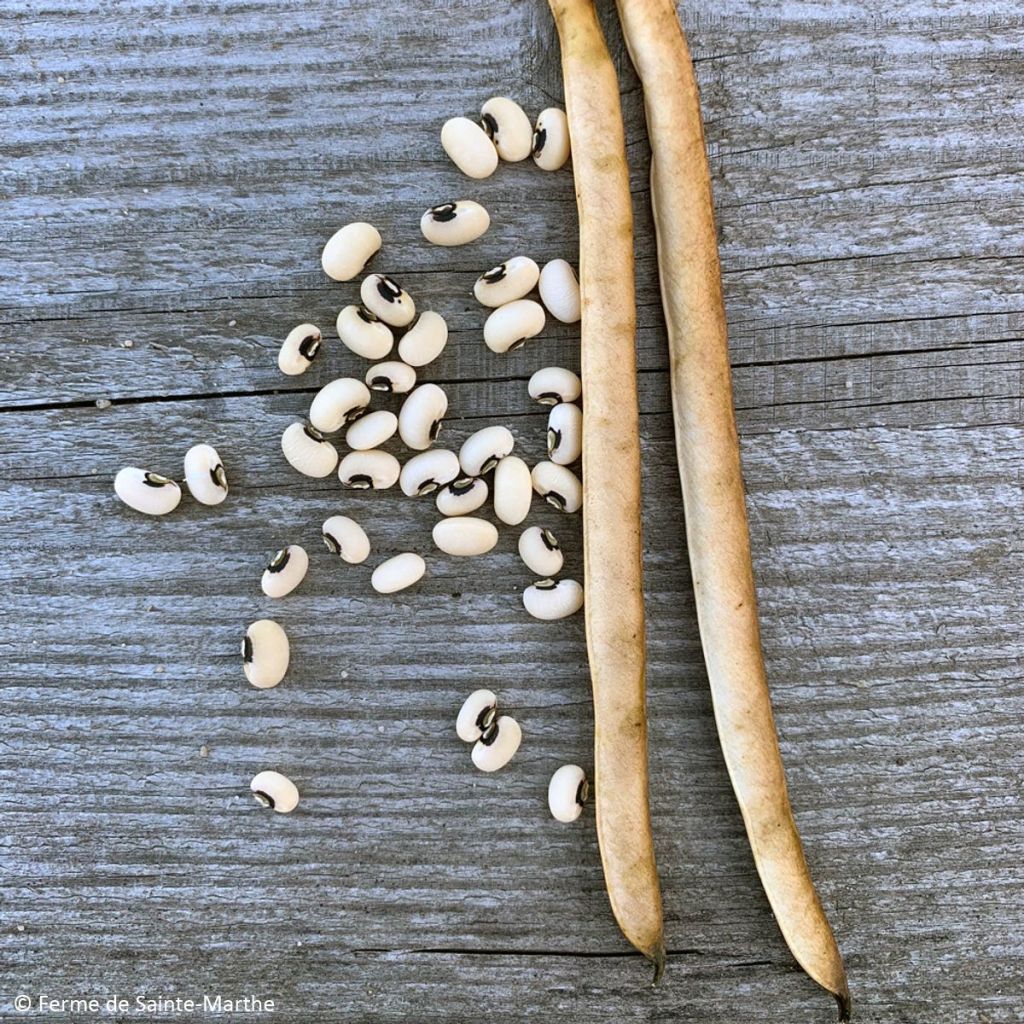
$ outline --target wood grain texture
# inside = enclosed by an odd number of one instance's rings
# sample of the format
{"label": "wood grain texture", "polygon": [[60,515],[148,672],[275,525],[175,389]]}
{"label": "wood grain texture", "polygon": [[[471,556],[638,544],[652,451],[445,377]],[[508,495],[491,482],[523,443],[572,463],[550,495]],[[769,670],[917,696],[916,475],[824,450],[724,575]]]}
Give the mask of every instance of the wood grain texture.
{"label": "wood grain texture", "polygon": [[[509,423],[530,462],[542,454],[544,415],[528,402],[524,381],[539,364],[579,365],[573,329],[556,327],[504,361],[486,352],[470,287],[477,272],[522,249],[542,261],[575,250],[572,179],[517,165],[470,185],[446,163],[436,137],[443,119],[508,90],[532,112],[561,99],[557,47],[544,5],[407,4],[400,19],[367,2],[0,3],[0,74],[5,85],[0,238],[0,571],[0,693],[6,720],[0,743],[0,1017],[12,1019],[14,995],[257,995],[278,1000],[278,1021],[466,1021],[480,1016],[564,1022],[828,1021],[832,1009],[790,960],[762,897],[714,736],[685,561],[651,232],[642,101],[609,6],[601,13],[621,76],[636,214],[653,814],[671,954],[665,985],[654,991],[608,913],[590,812],[572,829],[548,819],[545,783],[560,762],[588,763],[592,727],[581,621],[530,622],[517,594],[529,582],[508,529],[483,568],[437,557],[416,591],[383,599],[369,590],[369,568],[335,564],[316,539],[323,518],[345,509],[365,523],[378,555],[428,546],[433,506],[297,478],[278,455],[278,435],[324,381],[361,365],[335,343],[306,378],[281,378],[275,348],[292,324],[309,318],[327,329],[355,290],[323,279],[317,252],[334,227],[358,215],[378,223],[386,240],[381,263],[453,322],[452,342],[428,376],[451,386],[447,443],[494,419]],[[681,10],[696,57],[713,171],[752,537],[771,684],[798,825],[848,965],[859,1021],[1011,1024],[1024,983],[1021,799],[1022,416],[1021,13],[1010,2],[869,4],[702,0]],[[144,521],[116,504],[110,479],[128,461],[177,474],[185,448],[201,439],[219,446],[234,488],[220,510],[184,505],[166,521]],[[475,773],[451,726],[462,696],[492,683],[525,728],[521,754],[495,779]],[[294,669],[275,692],[245,686],[236,647],[247,621],[274,613],[293,637]],[[416,226],[423,208],[464,194],[482,199],[495,225],[480,243],[447,254],[424,246]],[[264,559],[286,540],[307,544],[311,574],[292,598],[273,604],[257,588]],[[266,766],[287,771],[305,795],[293,816],[266,816],[247,796],[248,778]],[[533,521],[558,529],[572,574],[581,571],[579,521],[535,504]]]}

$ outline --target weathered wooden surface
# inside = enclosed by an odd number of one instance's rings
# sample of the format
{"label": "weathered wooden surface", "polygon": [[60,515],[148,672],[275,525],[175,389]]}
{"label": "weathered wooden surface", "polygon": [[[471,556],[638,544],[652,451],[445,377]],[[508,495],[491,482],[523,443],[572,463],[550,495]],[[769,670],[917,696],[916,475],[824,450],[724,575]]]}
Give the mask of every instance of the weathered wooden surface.
{"label": "weathered wooden surface", "polygon": [[[581,622],[529,622],[517,597],[526,580],[509,530],[483,568],[436,557],[417,592],[381,599],[368,590],[369,567],[339,567],[317,544],[320,521],[343,508],[365,521],[379,554],[428,545],[433,506],[299,479],[281,460],[277,437],[322,382],[359,365],[335,344],[309,376],[284,380],[273,364],[278,339],[301,318],[328,326],[353,289],[323,279],[317,252],[332,228],[358,215],[382,226],[383,264],[453,322],[452,342],[428,376],[451,385],[450,442],[494,418],[510,423],[531,460],[541,453],[543,417],[526,399],[524,380],[538,364],[574,361],[574,331],[559,327],[504,361],[486,353],[469,287],[476,273],[519,249],[545,260],[573,249],[572,178],[518,165],[469,184],[447,164],[436,140],[441,121],[505,90],[535,111],[561,96],[553,31],[542,3],[379,6],[370,2],[0,3],[4,95],[0,275],[0,473],[3,816],[0,834],[0,1015],[14,1020],[14,996],[272,997],[278,1021],[542,1020],[548,1022],[830,1020],[831,1006],[789,959],[761,894],[713,734],[683,549],[650,230],[641,98],[614,24],[605,19],[622,74],[637,210],[654,815],[672,960],[659,990],[618,935],[605,901],[590,815],[574,828],[550,822],[543,797],[550,770],[568,759],[588,764],[590,717]],[[712,153],[745,469],[770,675],[798,822],[847,961],[861,1021],[1010,1024],[1024,988],[1021,683],[1022,246],[1020,58],[1024,19],[1011,2],[883,4],[703,2],[686,6]],[[127,461],[174,473],[193,441],[218,445],[235,489],[218,511],[187,504],[165,521],[144,521],[115,503],[109,481]],[[492,683],[525,727],[521,755],[496,779],[475,774],[451,724],[464,693]],[[236,646],[245,622],[272,613],[293,636],[293,669],[280,689],[262,694],[243,684]],[[481,197],[495,225],[479,244],[449,253],[427,248],[417,233],[421,209],[460,194]],[[288,540],[307,544],[313,568],[301,591],[276,605],[258,593],[265,557]],[[296,778],[305,800],[290,818],[262,814],[246,793],[252,772],[273,765]],[[536,508],[536,521],[557,527],[578,573],[579,523]]]}

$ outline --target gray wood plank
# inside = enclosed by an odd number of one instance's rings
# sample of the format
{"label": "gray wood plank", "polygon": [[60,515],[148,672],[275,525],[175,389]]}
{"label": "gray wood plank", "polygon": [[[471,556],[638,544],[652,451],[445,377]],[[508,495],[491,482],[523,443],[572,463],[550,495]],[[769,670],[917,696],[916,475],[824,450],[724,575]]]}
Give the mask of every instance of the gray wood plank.
{"label": "gray wood plank", "polygon": [[[505,88],[533,111],[560,98],[557,46],[544,4],[407,4],[399,18],[364,0],[325,0],[16,4],[0,2],[5,92],[0,248],[0,521],[10,557],[0,561],[3,826],[0,832],[0,1016],[13,1018],[14,994],[275,997],[280,1021],[465,1021],[480,1016],[560,1022],[829,1020],[830,1006],[788,957],[761,893],[714,737],[684,552],[651,233],[641,99],[608,4],[601,7],[623,83],[637,219],[653,806],[672,957],[667,982],[655,991],[609,915],[590,812],[572,829],[548,820],[543,793],[550,770],[569,759],[588,765],[591,728],[582,623],[526,620],[517,593],[529,582],[508,529],[486,564],[464,565],[436,554],[416,591],[382,599],[367,586],[373,560],[409,546],[429,553],[433,505],[301,479],[281,459],[277,438],[324,381],[362,366],[336,343],[307,377],[285,381],[273,368],[276,343],[293,323],[311,318],[327,329],[354,289],[324,281],[318,247],[337,224],[358,215],[382,226],[386,265],[452,320],[452,342],[426,377],[444,382],[453,402],[442,441],[455,445],[484,422],[509,422],[530,462],[542,454],[544,416],[526,400],[525,378],[542,363],[577,364],[575,330],[559,327],[504,361],[487,354],[469,289],[478,271],[523,248],[540,260],[572,253],[576,233],[571,178],[513,166],[470,188],[493,212],[493,231],[469,249],[443,254],[418,238],[419,212],[467,188],[437,146],[439,123]],[[849,966],[860,1020],[1009,1024],[1024,984],[1020,876],[1021,558],[1022,328],[1019,56],[1024,18],[1009,2],[834,5],[701,0],[683,10],[697,61],[715,184],[750,519],[775,705],[798,821]],[[233,495],[218,511],[185,502],[167,521],[144,521],[115,502],[110,478],[127,461],[178,474],[182,452],[200,438],[215,443],[228,463]],[[525,726],[522,753],[497,779],[473,773],[451,722],[462,696],[492,683]],[[243,683],[236,648],[246,622],[276,615],[293,639],[294,668],[278,690],[260,694]],[[365,523],[376,548],[368,566],[339,567],[316,540],[320,521],[345,509]],[[283,603],[261,597],[257,578],[269,553],[295,539],[311,550],[310,578]],[[247,796],[250,774],[273,765],[294,776],[305,798],[291,818],[267,816]],[[533,520],[556,528],[579,575],[580,523],[535,503]]]}

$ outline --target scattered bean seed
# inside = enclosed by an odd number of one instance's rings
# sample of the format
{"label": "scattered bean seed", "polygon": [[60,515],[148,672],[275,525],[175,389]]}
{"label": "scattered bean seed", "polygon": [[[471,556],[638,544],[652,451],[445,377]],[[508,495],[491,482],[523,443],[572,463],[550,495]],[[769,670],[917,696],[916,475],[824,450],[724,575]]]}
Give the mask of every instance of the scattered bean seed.
{"label": "scattered bean seed", "polygon": [[292,423],[282,435],[281,445],[284,456],[291,466],[304,475],[315,478],[325,477],[334,471],[338,461],[338,453],[332,444],[316,429],[303,423]]}
{"label": "scattered bean seed", "polygon": [[457,717],[456,730],[458,737],[465,742],[474,743],[490,730],[496,720],[497,699],[494,693],[488,689],[478,689],[469,695],[464,702]]}
{"label": "scattered bean seed", "polygon": [[280,813],[290,813],[299,803],[299,793],[294,783],[281,773],[267,770],[259,773],[251,780],[250,787],[256,801],[264,807]]}
{"label": "scattered bean seed", "polygon": [[485,102],[481,110],[481,124],[497,151],[499,157],[506,162],[517,162],[523,160],[531,154],[533,146],[533,132],[529,119],[521,107],[513,100],[506,97],[494,97]]}
{"label": "scattered bean seed", "polygon": [[582,450],[582,439],[583,429],[582,412],[578,406],[572,403],[559,403],[552,408],[548,418],[547,441],[548,453],[552,462],[561,465],[568,465],[580,458]]}
{"label": "scattered bean seed", "polygon": [[493,486],[493,501],[495,514],[504,524],[517,525],[523,521],[529,513],[532,497],[531,476],[529,466],[520,458],[510,454],[500,461],[495,471]]}
{"label": "scattered bean seed", "polygon": [[413,367],[422,367],[436,359],[444,349],[448,339],[448,327],[446,321],[440,314],[429,310],[422,313],[414,326],[409,329],[399,342],[398,355],[406,363]]}
{"label": "scattered bean seed", "polygon": [[582,505],[582,485],[578,477],[568,468],[549,461],[543,461],[534,466],[532,473],[532,481],[534,490],[556,509],[568,513],[576,513]]}
{"label": "scattered bean seed", "polygon": [[498,165],[499,153],[487,132],[480,125],[465,117],[454,117],[445,122],[441,131],[441,143],[446,153],[463,173],[474,179],[483,179],[492,175]]}
{"label": "scattered bean seed", "polygon": [[537,284],[540,271],[535,261],[525,256],[515,256],[481,275],[474,284],[474,295],[481,304],[490,308],[497,308],[527,295]]}
{"label": "scattered bean seed", "polygon": [[371,390],[386,393],[404,394],[412,390],[416,382],[416,370],[401,361],[389,361],[380,363],[370,367],[365,376],[365,381]]}
{"label": "scattered bean seed", "polygon": [[304,548],[299,545],[290,545],[277,552],[264,571],[261,582],[262,590],[267,597],[281,598],[295,590],[303,580],[308,570],[308,556]]}
{"label": "scattered bean seed", "polygon": [[314,429],[323,434],[336,433],[347,423],[358,417],[370,402],[371,396],[369,390],[363,382],[355,378],[345,377],[336,379],[321,388],[312,401],[309,416],[310,423]]}
{"label": "scattered bean seed", "polygon": [[365,308],[385,323],[395,327],[404,327],[413,321],[415,314],[415,302],[392,278],[382,274],[372,274],[363,279],[360,289],[360,297]]}
{"label": "scattered bean seed", "polygon": [[548,789],[548,802],[552,817],[561,822],[568,823],[578,819],[589,796],[589,786],[585,772],[580,766],[568,764],[562,766],[553,773]]}
{"label": "scattered bean seed", "polygon": [[273,620],[263,619],[254,622],[247,628],[242,644],[243,667],[247,679],[255,688],[268,689],[277,686],[283,679],[288,669],[290,655],[288,638],[283,628]]}
{"label": "scattered bean seed", "polygon": [[330,552],[336,555],[349,564],[359,564],[366,560],[371,550],[370,542],[363,528],[351,518],[341,515],[336,515],[327,519],[323,524],[322,533],[324,542]]}
{"label": "scattered bean seed", "polygon": [[114,490],[118,497],[131,508],[144,514],[156,516],[164,515],[174,510],[179,504],[181,497],[181,489],[175,481],[157,474],[135,467],[125,467],[116,474],[114,481]]}
{"label": "scattered bean seed", "polygon": [[541,111],[536,121],[533,136],[533,158],[538,167],[550,171],[559,170],[570,157],[570,140],[568,124],[565,112],[560,109],[551,107]]}
{"label": "scattered bean seed", "polygon": [[377,566],[371,577],[371,584],[378,593],[389,594],[408,588],[418,582],[426,571],[425,561],[420,555],[410,552],[405,552],[389,559]]}
{"label": "scattered bean seed", "polygon": [[374,360],[381,359],[391,352],[394,342],[393,334],[388,326],[373,313],[360,305],[347,305],[339,312],[336,322],[336,330],[340,340],[351,351],[361,357]]}
{"label": "scattered bean seed", "polygon": [[442,388],[432,382],[419,386],[408,395],[401,408],[399,415],[398,428],[401,439],[409,448],[420,451],[428,448],[439,434],[448,405],[448,399]]}
{"label": "scattered bean seed", "polygon": [[470,477],[482,476],[496,467],[501,460],[512,452],[515,442],[511,431],[503,426],[497,425],[483,428],[470,435],[460,448],[459,459],[463,472]]}
{"label": "scattered bean seed", "polygon": [[535,336],[543,330],[545,323],[545,316],[543,308],[539,303],[528,299],[520,299],[508,303],[494,310],[488,317],[484,326],[484,342],[490,350],[499,354],[512,351],[522,346],[526,340]]}
{"label": "scattered bean seed", "polygon": [[327,275],[337,281],[349,281],[356,277],[363,269],[372,256],[380,249],[382,242],[378,231],[370,224],[363,222],[355,222],[347,225],[335,233],[327,242],[321,256],[322,267]]}
{"label": "scattered bean seed", "polygon": [[354,489],[387,489],[394,485],[399,478],[401,468],[397,458],[388,452],[376,450],[350,452],[342,458],[338,468],[339,479],[344,486]]}
{"label": "scattered bean seed", "polygon": [[416,455],[409,459],[402,468],[399,480],[401,489],[406,496],[412,497],[432,493],[457,478],[460,471],[458,459],[454,452],[444,449],[433,449]]}
{"label": "scattered bean seed", "polygon": [[444,518],[434,525],[432,533],[434,542],[439,549],[450,555],[466,557],[481,555],[493,549],[498,540],[498,529],[491,523],[483,519],[467,516]]}
{"label": "scattered bean seed", "polygon": [[581,319],[581,299],[579,283],[572,266],[563,259],[555,259],[546,264],[540,273],[538,286],[541,299],[545,307],[555,318],[564,323],[575,323]]}
{"label": "scattered bean seed", "polygon": [[349,448],[359,451],[367,451],[378,447],[392,437],[397,430],[398,418],[393,412],[386,410],[378,410],[362,416],[353,422],[346,431],[345,440]]}
{"label": "scattered bean seed", "polygon": [[533,572],[544,577],[552,577],[561,571],[564,559],[558,540],[551,531],[537,526],[531,526],[524,530],[519,539],[518,548],[520,556],[527,567]]}
{"label": "scattered bean seed", "polygon": [[581,382],[579,377],[571,371],[560,367],[546,367],[535,372],[530,379],[528,386],[529,396],[544,405],[555,405],[561,402],[572,402],[579,398],[581,391]]}
{"label": "scattered bean seed", "polygon": [[558,580],[546,579],[537,582],[523,591],[523,603],[528,613],[535,618],[543,620],[555,620],[567,617],[579,611],[583,604],[584,596],[582,587],[577,581],[569,579]]}
{"label": "scattered bean seed", "polygon": [[489,215],[484,207],[472,200],[463,200],[441,204],[427,210],[421,218],[421,231],[428,241],[441,246],[457,246],[469,243],[483,235],[489,227],[490,221]]}
{"label": "scattered bean seed", "polygon": [[464,477],[451,482],[437,492],[436,504],[439,512],[446,516],[459,516],[468,514],[480,508],[486,501],[489,489],[485,479]]}
{"label": "scattered bean seed", "polygon": [[213,447],[207,444],[198,444],[189,449],[184,459],[184,471],[186,483],[193,497],[202,504],[212,506],[222,503],[228,495],[228,484],[225,470],[219,455]]}
{"label": "scattered bean seed", "polygon": [[307,370],[318,353],[322,343],[322,334],[319,328],[312,324],[304,323],[292,329],[286,337],[278,353],[278,365],[281,372],[289,376],[300,375]]}
{"label": "scattered bean seed", "polygon": [[521,743],[522,733],[518,722],[510,716],[500,716],[475,744],[472,753],[473,764],[480,770],[488,773],[499,770],[509,762],[518,750]]}

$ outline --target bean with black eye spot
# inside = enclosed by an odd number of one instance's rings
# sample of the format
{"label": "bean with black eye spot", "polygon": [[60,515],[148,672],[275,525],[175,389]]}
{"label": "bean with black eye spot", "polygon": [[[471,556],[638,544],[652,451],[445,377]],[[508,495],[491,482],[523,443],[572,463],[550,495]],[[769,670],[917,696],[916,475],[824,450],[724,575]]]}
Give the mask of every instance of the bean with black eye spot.
{"label": "bean with black eye spot", "polygon": [[521,107],[513,100],[507,97],[494,97],[485,102],[481,110],[481,125],[493,143],[501,160],[508,162],[519,162],[530,156],[533,148],[533,131],[529,119]]}
{"label": "bean with black eye spot", "polygon": [[558,540],[551,531],[537,526],[532,526],[525,529],[518,540],[518,551],[525,565],[532,571],[543,577],[552,577],[562,570],[564,558]]}
{"label": "bean with black eye spot", "polygon": [[114,481],[114,490],[118,497],[127,505],[134,510],[148,515],[159,516],[167,514],[175,509],[181,501],[181,487],[174,481],[166,477],[135,467],[125,467],[116,474]]}
{"label": "bean with black eye spot", "polygon": [[371,225],[365,222],[355,222],[345,226],[333,234],[324,247],[321,258],[322,266],[328,276],[337,281],[347,281],[353,279],[362,271],[366,264],[380,248],[382,243],[379,232]]}
{"label": "bean with black eye spot", "polygon": [[560,403],[552,408],[548,418],[547,441],[548,453],[552,462],[561,465],[568,465],[580,458],[582,451],[583,419],[582,412],[578,406],[572,403]]}
{"label": "bean with black eye spot", "polygon": [[282,681],[289,667],[290,651],[288,639],[283,628],[274,620],[262,619],[254,622],[247,628],[242,644],[243,668],[247,679],[255,688],[266,689],[275,687]]}
{"label": "bean with black eye spot", "polygon": [[355,378],[345,377],[332,381],[319,390],[311,404],[309,417],[311,426],[322,434],[335,433],[348,423],[359,417],[370,402],[371,396],[369,390],[363,382]]}
{"label": "bean with black eye spot", "polygon": [[544,461],[537,464],[532,471],[532,481],[534,490],[550,504],[561,512],[571,513],[579,512],[582,502],[582,485],[578,477],[568,468],[549,461]]}
{"label": "bean with black eye spot", "polygon": [[185,479],[190,492],[196,500],[205,505],[212,506],[218,505],[224,501],[228,494],[228,482],[223,464],[216,450],[208,444],[199,444],[189,448],[184,460]]}
{"label": "bean with black eye spot", "polygon": [[538,283],[540,271],[535,261],[525,256],[515,256],[498,265],[480,276],[474,284],[474,295],[481,304],[490,308],[497,308],[527,295]]}
{"label": "bean with black eye spot", "polygon": [[280,813],[290,813],[299,803],[299,792],[293,782],[281,773],[267,770],[259,773],[251,780],[250,788],[256,801],[262,806]]}
{"label": "bean with black eye spot", "polygon": [[367,489],[384,490],[394,485],[399,478],[401,468],[397,458],[390,453],[380,450],[356,451],[346,454],[338,466],[338,477],[343,485],[352,489]]}
{"label": "bean with black eye spot", "polygon": [[459,201],[441,204],[428,210],[423,214],[420,224],[422,233],[426,239],[434,244],[442,246],[458,246],[474,241],[486,232],[490,224],[489,215],[484,207],[472,200]]}
{"label": "bean with black eye spot", "polygon": [[558,108],[551,107],[544,110],[539,114],[535,124],[533,139],[533,158],[538,167],[550,171],[556,171],[566,163],[570,155],[570,139],[568,123],[565,112]]}
{"label": "bean with black eye spot", "polygon": [[550,780],[548,790],[548,803],[551,814],[557,821],[568,823],[578,819],[589,797],[589,786],[586,774],[582,768],[576,765],[568,764],[560,767],[553,774]]}
{"label": "bean with black eye spot", "polygon": [[497,698],[491,690],[483,688],[475,691],[466,698],[457,716],[456,731],[459,738],[468,743],[475,743],[492,727],[497,715]]}
{"label": "bean with black eye spot", "polygon": [[428,383],[419,386],[408,395],[403,404],[399,413],[398,428],[401,439],[411,449],[421,451],[429,448],[439,434],[448,405],[447,395],[438,385]]}
{"label": "bean with black eye spot", "polygon": [[336,515],[329,518],[323,523],[322,534],[325,545],[331,553],[336,555],[349,564],[359,564],[366,560],[371,550],[370,541],[362,527],[351,518],[341,515]]}
{"label": "bean with black eye spot", "polygon": [[404,394],[412,390],[416,383],[417,375],[414,368],[400,361],[387,361],[371,366],[365,376],[365,382],[371,390],[384,393]]}
{"label": "bean with black eye spot", "polygon": [[519,348],[528,340],[541,332],[545,324],[545,316],[543,308],[539,303],[528,299],[520,299],[508,303],[496,309],[488,316],[484,326],[484,342],[490,350],[499,354],[507,353]]}
{"label": "bean with black eye spot", "polygon": [[276,553],[265,569],[261,581],[261,587],[265,595],[272,598],[281,598],[295,590],[303,580],[308,570],[308,556],[304,548],[299,545],[289,545]]}
{"label": "bean with black eye spot", "polygon": [[292,329],[286,337],[278,353],[278,365],[281,372],[289,376],[300,375],[306,371],[319,352],[322,342],[322,334],[319,328],[312,324],[304,323]]}
{"label": "bean with black eye spot", "polygon": [[348,305],[339,312],[336,322],[336,330],[341,341],[349,350],[361,357],[376,360],[381,359],[391,352],[394,341],[393,334],[389,327],[373,313],[362,306]]}
{"label": "bean with black eye spot", "polygon": [[582,390],[580,378],[572,371],[559,367],[547,367],[536,371],[531,377],[528,386],[528,394],[542,405],[555,405],[561,402],[572,402],[579,398]]}
{"label": "bean with black eye spot", "polygon": [[501,460],[512,452],[515,442],[514,438],[510,430],[504,426],[497,425],[483,428],[470,435],[460,448],[459,459],[463,472],[470,477],[482,476],[495,468]]}
{"label": "bean with black eye spot", "polygon": [[486,501],[489,489],[486,481],[480,478],[462,477],[446,485],[437,492],[436,503],[439,512],[446,516],[459,516],[466,515],[480,508]]}
{"label": "bean with black eye spot", "polygon": [[401,489],[406,496],[411,497],[420,496],[432,493],[454,480],[459,475],[460,469],[458,458],[455,453],[445,449],[433,449],[416,455],[409,459],[402,468],[399,480]]}
{"label": "bean with black eye spot", "polygon": [[411,323],[416,313],[415,303],[411,297],[400,285],[387,275],[377,273],[367,276],[360,285],[360,298],[364,307],[384,323],[394,327],[404,327]]}
{"label": "bean with black eye spot", "polygon": [[488,773],[496,771],[508,764],[521,745],[522,733],[518,722],[510,716],[499,716],[475,744],[471,755],[474,765],[480,770]]}
{"label": "bean with black eye spot", "polygon": [[500,154],[485,129],[468,118],[459,116],[452,118],[445,122],[441,130],[441,139],[442,147],[458,168],[469,177],[476,179],[488,178],[497,168]]}
{"label": "bean with black eye spot", "polygon": [[524,606],[529,614],[535,618],[550,621],[565,618],[579,611],[584,601],[583,588],[577,581],[569,579],[556,580],[546,579],[537,582],[524,590],[523,595]]}
{"label": "bean with black eye spot", "polygon": [[316,429],[303,423],[293,423],[283,433],[281,442],[282,452],[290,465],[304,475],[315,478],[326,477],[333,472],[338,462],[338,453],[332,444]]}

